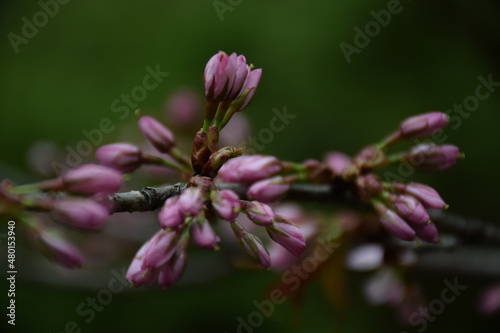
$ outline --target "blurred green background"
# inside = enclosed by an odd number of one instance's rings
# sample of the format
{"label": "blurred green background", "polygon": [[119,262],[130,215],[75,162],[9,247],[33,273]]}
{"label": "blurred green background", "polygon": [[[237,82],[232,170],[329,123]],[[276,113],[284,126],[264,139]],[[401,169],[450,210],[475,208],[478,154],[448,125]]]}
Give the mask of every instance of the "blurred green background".
{"label": "blurred green background", "polygon": [[[100,120],[109,117],[118,128],[135,123],[133,115],[121,120],[111,110],[111,102],[142,82],[147,66],[158,66],[170,75],[140,103],[139,107],[149,114],[161,114],[166,96],[179,86],[193,86],[202,94],[202,75],[205,63],[218,50],[243,54],[257,67],[263,68],[264,74],[252,105],[246,111],[255,132],[268,126],[274,108],[285,108],[297,117],[264,148],[263,152],[298,161],[308,158],[321,158],[328,150],[339,150],[352,154],[366,144],[380,139],[393,130],[404,117],[432,110],[447,110],[475,93],[479,76],[500,82],[500,3],[492,0],[466,1],[401,1],[402,12],[391,16],[391,21],[347,62],[339,45],[343,42],[354,45],[355,27],[364,30],[367,23],[374,20],[371,12],[387,9],[388,1],[248,1],[218,1],[230,7],[219,16],[213,1],[73,1],[59,7],[58,12],[15,52],[9,40],[8,33],[22,34],[23,16],[30,21],[41,8],[35,1],[1,2],[0,85],[0,178],[8,177],[21,183],[32,180],[26,161],[26,150],[37,140],[53,141],[61,147],[74,145],[84,138],[82,131],[98,128]],[[25,332],[62,332],[67,321],[76,321],[84,333],[114,330],[165,332],[235,332],[238,316],[245,316],[255,310],[252,300],[265,298],[267,286],[277,277],[268,272],[239,271],[203,284],[179,286],[170,291],[148,290],[122,292],[88,325],[74,312],[77,305],[106,285],[90,289],[67,288],[19,279],[18,284],[18,330]],[[499,87],[455,129],[448,128],[446,142],[459,145],[467,157],[449,172],[411,178],[427,181],[440,191],[454,212],[496,222],[498,214],[493,209],[497,204],[500,179],[497,175],[499,158],[497,145],[500,141],[500,92]],[[289,305],[283,305],[254,332],[397,332],[401,330],[391,310],[366,306],[359,296],[359,276],[353,275],[351,289],[355,296],[347,317],[342,319],[333,311],[317,286],[313,285],[307,293],[301,322],[290,320],[297,315]],[[426,332],[465,331],[476,329],[480,318],[475,313],[474,296],[472,292],[450,306]],[[440,290],[442,277],[428,277],[429,290]],[[103,143],[113,142],[120,131],[104,135]]]}

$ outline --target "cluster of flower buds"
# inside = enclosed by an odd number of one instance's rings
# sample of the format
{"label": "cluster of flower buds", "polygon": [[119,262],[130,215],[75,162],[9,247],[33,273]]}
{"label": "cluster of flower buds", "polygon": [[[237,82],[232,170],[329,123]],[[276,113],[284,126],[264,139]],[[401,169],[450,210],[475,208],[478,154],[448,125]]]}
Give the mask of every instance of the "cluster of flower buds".
{"label": "cluster of flower buds", "polygon": [[238,242],[243,250],[253,262],[267,269],[271,264],[269,253],[261,240],[255,235],[246,230],[236,219],[240,213],[244,213],[256,226],[265,227],[271,239],[296,256],[300,256],[305,248],[305,240],[298,227],[294,223],[282,216],[274,213],[271,207],[261,202],[241,200],[235,192],[227,189],[218,190],[211,178],[200,176],[193,176],[187,187],[179,196],[167,198],[158,215],[159,223],[162,229],[153,236],[138,252],[127,273],[127,278],[136,286],[143,285],[150,286],[155,280],[163,288],[167,288],[180,277],[184,269],[187,257],[186,248],[190,240],[202,248],[214,250],[218,249],[217,243],[220,239],[214,231],[211,225],[216,217],[229,222]]}

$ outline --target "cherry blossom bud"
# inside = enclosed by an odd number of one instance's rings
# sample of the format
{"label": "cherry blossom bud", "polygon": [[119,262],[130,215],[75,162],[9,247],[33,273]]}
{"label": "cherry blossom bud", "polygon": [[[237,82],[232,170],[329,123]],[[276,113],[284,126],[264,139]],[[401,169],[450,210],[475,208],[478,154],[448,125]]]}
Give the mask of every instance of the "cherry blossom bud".
{"label": "cherry blossom bud", "polygon": [[438,145],[431,143],[427,143],[414,146],[404,158],[410,161],[417,170],[424,171],[443,171],[448,169],[455,165],[458,159],[461,155],[459,148],[453,145]]}
{"label": "cherry blossom bud", "polygon": [[187,216],[196,216],[199,214],[203,207],[204,202],[206,198],[206,194],[204,192],[202,188],[194,186],[195,187],[190,187],[184,190],[180,196],[178,201],[177,205],[181,213]]}
{"label": "cherry blossom bud", "polygon": [[239,242],[240,247],[242,248],[245,253],[249,255],[250,259],[255,263],[265,268],[267,268],[271,266],[270,256],[267,250],[261,241],[258,237],[252,234],[247,232],[237,221],[231,223],[231,227]]}
{"label": "cherry blossom bud", "polygon": [[211,249],[215,249],[217,246],[217,242],[219,241],[219,237],[217,236],[207,220],[203,218],[204,219],[196,219],[192,222],[191,229],[191,234],[195,243],[199,246],[204,248]]}
{"label": "cherry blossom bud", "polygon": [[246,58],[242,55],[238,56],[234,53],[230,55],[230,58],[236,58],[236,67],[234,79],[231,89],[227,97],[228,100],[234,100],[240,93],[245,82],[250,69],[246,62]]}
{"label": "cherry blossom bud", "polygon": [[66,199],[64,200],[57,200],[52,203],[50,208],[52,209],[50,213],[51,218],[67,225],[73,227],[83,230],[94,231],[101,229],[108,218],[110,214],[110,210],[102,204],[100,204],[93,200],[89,199]]}
{"label": "cherry blossom bud", "polygon": [[149,268],[154,269],[159,267],[166,263],[172,256],[175,252],[177,245],[177,235],[175,231],[170,231],[160,230],[151,238],[148,245],[144,251],[144,254],[141,267],[142,269]]}
{"label": "cherry blossom bud", "polygon": [[230,190],[222,190],[218,191],[212,191],[210,197],[212,205],[219,216],[223,219],[231,222],[235,220],[239,213],[240,205],[239,199],[238,195],[234,192]]}
{"label": "cherry blossom bud", "polygon": [[98,193],[100,192],[110,194],[118,191],[122,184],[122,177],[121,173],[106,166],[91,164],[87,164],[78,167],[67,172],[62,175],[62,181],[64,189],[70,192],[89,194]]}
{"label": "cherry blossom bud", "polygon": [[150,286],[154,283],[157,275],[156,271],[150,268],[143,268],[143,262],[145,250],[149,247],[150,241],[143,244],[135,256],[132,262],[127,271],[126,275],[126,279],[135,287],[143,285]]}
{"label": "cherry blossom bud", "polygon": [[431,243],[439,243],[439,236],[438,231],[436,227],[433,223],[426,223],[428,224],[420,225],[413,225],[413,228],[416,233],[417,236],[424,241]]}
{"label": "cherry blossom bud", "polygon": [[147,116],[143,116],[138,120],[138,125],[145,138],[155,147],[155,149],[162,153],[168,154],[172,149],[175,145],[175,141],[174,136],[171,131],[158,121],[151,117]]}
{"label": "cherry blossom bud", "polygon": [[325,162],[330,169],[334,171],[335,174],[340,175],[345,167],[351,164],[352,164],[352,158],[340,152],[329,152],[325,158]]}
{"label": "cherry blossom bud", "polygon": [[184,222],[185,218],[179,209],[178,203],[179,197],[171,197],[166,200],[161,209],[158,215],[159,223],[161,227],[165,229],[168,228],[172,229],[176,229]]}
{"label": "cherry blossom bud", "polygon": [[218,175],[224,182],[247,183],[251,183],[274,176],[282,170],[281,162],[275,156],[255,155],[245,155],[230,160],[223,165],[219,171]]}
{"label": "cherry blossom bud", "polygon": [[250,71],[250,68],[244,84],[239,95],[234,103],[242,103],[242,105],[238,107],[238,112],[244,110],[249,104],[252,100],[262,75],[262,69],[255,69]]}
{"label": "cherry blossom bud", "polygon": [[399,195],[391,197],[391,201],[393,202],[396,212],[407,221],[411,223],[422,225],[427,223],[430,219],[428,214],[421,202],[412,196],[406,195]]}
{"label": "cherry blossom bud", "polygon": [[348,268],[354,271],[368,271],[376,269],[382,266],[384,257],[384,248],[379,244],[373,244],[365,244],[357,247],[349,251],[346,257],[345,263]]}
{"label": "cherry blossom bud", "polygon": [[408,241],[414,240],[416,235],[414,230],[399,216],[393,211],[384,206],[383,204],[378,203],[375,204],[375,208],[379,214],[382,225],[394,235],[399,238],[403,240]]}
{"label": "cherry blossom bud", "polygon": [[290,188],[290,185],[281,177],[273,177],[275,178],[266,179],[255,183],[248,189],[247,194],[248,198],[252,200],[256,200],[265,203],[272,203],[278,201],[283,197],[284,197]]}
{"label": "cherry blossom bud", "polygon": [[423,114],[414,116],[407,119],[402,122],[400,126],[400,136],[405,139],[409,140],[427,137],[433,134],[434,132],[443,128],[448,124],[449,118],[447,114],[440,112],[431,112]]}
{"label": "cherry blossom bud", "polygon": [[202,115],[202,107],[199,99],[196,93],[189,89],[183,88],[175,92],[169,99],[166,105],[166,111],[168,119],[168,123],[176,127],[180,127],[185,128],[194,126],[198,124]]}
{"label": "cherry blossom bud", "polygon": [[205,91],[205,95],[208,100],[215,101],[221,101],[225,99],[232,87],[234,82],[237,69],[237,60],[235,56],[230,57],[224,52],[220,51],[209,60],[205,68],[203,80],[204,80]]}
{"label": "cherry blossom bud", "polygon": [[301,256],[306,246],[304,237],[298,226],[292,222],[288,220],[282,216],[276,214],[275,218],[275,222],[269,226],[265,227],[269,235],[273,240],[281,245],[291,253],[297,257]]}
{"label": "cherry blossom bud", "polygon": [[167,289],[179,280],[183,273],[186,266],[187,260],[187,250],[188,238],[181,239],[177,248],[174,254],[160,270],[158,277],[158,283],[162,289]]}
{"label": "cherry blossom bud", "polygon": [[42,251],[52,260],[58,264],[66,268],[73,269],[82,267],[82,256],[79,250],[71,244],[61,237],[53,232],[46,230],[41,230],[38,235],[38,239],[42,247]]}
{"label": "cherry blossom bud", "polygon": [[106,145],[99,148],[96,152],[95,158],[97,163],[114,169],[119,171],[125,173],[131,172],[137,169],[141,164],[141,152],[139,148],[131,144],[127,143],[116,143],[114,144]]}
{"label": "cherry blossom bud", "polygon": [[447,205],[436,191],[431,187],[423,184],[417,183],[404,184],[400,183],[396,183],[392,185],[396,190],[401,192],[405,192],[412,195],[420,201],[426,208],[435,209],[442,209],[447,208]]}
{"label": "cherry blossom bud", "polygon": [[258,225],[267,226],[271,224],[275,217],[273,210],[271,207],[258,201],[244,201],[244,209],[246,214],[251,221]]}

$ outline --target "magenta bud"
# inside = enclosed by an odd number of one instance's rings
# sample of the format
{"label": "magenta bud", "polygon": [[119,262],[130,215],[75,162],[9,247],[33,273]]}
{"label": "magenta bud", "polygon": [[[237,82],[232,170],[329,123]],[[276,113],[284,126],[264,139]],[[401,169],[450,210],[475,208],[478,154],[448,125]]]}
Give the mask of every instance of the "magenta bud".
{"label": "magenta bud", "polygon": [[122,184],[122,176],[120,172],[106,166],[93,164],[87,164],[78,167],[67,172],[62,175],[62,181],[64,189],[70,192],[88,194],[98,193],[100,192],[109,194],[117,192]]}
{"label": "magenta bud", "polygon": [[50,215],[53,219],[63,223],[69,226],[88,231],[93,231],[100,230],[110,215],[110,210],[103,205],[96,202],[96,201],[89,199],[66,199],[62,200],[57,200],[52,203]]}
{"label": "magenta bud", "polygon": [[73,269],[82,267],[82,256],[79,250],[71,244],[61,237],[53,232],[45,230],[41,230],[38,235],[38,239],[42,247],[42,250],[47,257],[58,264],[66,268]]}
{"label": "magenta bud", "polygon": [[426,208],[435,209],[443,209],[447,207],[447,205],[440,196],[436,190],[429,186],[423,184],[417,183],[404,184],[400,183],[397,183],[392,186],[398,191],[407,193],[412,195],[420,201]]}
{"label": "magenta bud", "polygon": [[144,254],[141,267],[143,269],[148,268],[155,269],[161,266],[170,259],[175,252],[177,245],[177,241],[178,237],[175,231],[170,231],[160,230],[151,238],[148,245],[144,251]]}
{"label": "magenta bud", "polygon": [[224,100],[230,91],[233,85],[237,68],[237,60],[235,55],[230,57],[224,52],[220,51],[209,60],[205,68],[203,80],[205,88],[205,95],[208,100],[215,101],[220,101]]}
{"label": "magenta bud", "polygon": [[413,228],[416,233],[417,236],[424,241],[431,243],[439,243],[439,235],[438,231],[436,227],[433,223],[426,223],[428,224],[420,225],[413,225]]}
{"label": "magenta bud", "polygon": [[266,226],[271,225],[275,217],[273,210],[271,207],[258,201],[243,201],[244,205],[244,209],[246,214],[251,221],[258,225]]}
{"label": "magenta bud", "polygon": [[335,152],[335,151],[327,154],[326,159],[325,157],[325,162],[330,169],[337,175],[340,175],[345,167],[351,164],[352,164],[352,158],[340,152]]}
{"label": "magenta bud", "polygon": [[394,205],[396,212],[403,218],[407,221],[411,223],[416,224],[423,225],[429,222],[430,218],[427,212],[420,201],[415,198],[415,197],[407,195],[398,195],[391,199]]}
{"label": "magenta bud", "polygon": [[403,138],[408,140],[421,138],[430,136],[436,131],[442,129],[448,124],[449,118],[447,114],[440,112],[431,112],[423,114],[414,116],[407,119],[401,123],[400,128],[400,136]]}
{"label": "magenta bud", "polygon": [[243,250],[250,258],[253,262],[265,268],[269,268],[271,264],[269,253],[261,241],[258,237],[252,234],[247,232],[237,221],[231,223],[232,230],[237,238],[240,246]]}
{"label": "magenta bud", "polygon": [[246,58],[242,55],[237,56],[234,52],[230,56],[231,59],[236,58],[236,68],[234,77],[234,81],[227,97],[228,100],[232,100],[236,98],[240,93],[244,84],[246,79],[249,72],[249,67],[246,62]]}
{"label": "magenta bud", "polygon": [[144,243],[136,254],[132,262],[127,271],[126,275],[126,279],[135,287],[143,285],[150,286],[154,283],[157,274],[155,270],[148,268],[143,268],[143,262],[145,250],[149,247],[150,241]]}
{"label": "magenta bud", "polygon": [[251,183],[274,176],[282,170],[281,162],[275,156],[255,155],[247,155],[243,156],[237,157],[226,162],[221,168],[218,173],[219,177],[225,182],[246,183]]}
{"label": "magenta bud", "polygon": [[177,229],[183,223],[185,219],[183,214],[181,213],[177,204],[179,197],[171,197],[166,200],[161,209],[158,215],[159,222],[160,226],[164,229],[168,228],[173,229]]}
{"label": "magenta bud", "polygon": [[198,95],[189,89],[183,88],[174,93],[169,99],[166,105],[166,111],[168,119],[168,123],[177,127],[181,127],[185,128],[194,126],[198,124],[202,115],[202,108]]}
{"label": "magenta bud", "polygon": [[265,203],[272,203],[278,201],[284,197],[290,188],[290,184],[286,183],[283,177],[273,177],[275,178],[265,179],[255,183],[248,189],[247,194],[248,198],[252,200],[256,200]]}
{"label": "magenta bud", "polygon": [[300,257],[305,249],[305,239],[299,227],[293,223],[282,216],[276,215],[275,221],[272,225],[265,227],[270,237],[277,243],[281,245],[296,257]]}
{"label": "magenta bud", "polygon": [[389,209],[382,204],[376,204],[375,208],[379,214],[382,225],[394,235],[399,238],[406,241],[411,241],[415,239],[416,235],[414,230],[398,215],[393,211]]}
{"label": "magenta bud", "polygon": [[234,192],[230,190],[221,190],[219,191],[212,191],[210,197],[213,207],[219,216],[219,217],[223,219],[231,222],[235,220],[239,213],[240,208],[240,204],[238,195]]}
{"label": "magenta bud", "polygon": [[187,260],[187,253],[185,248],[181,248],[183,249],[178,249],[171,259],[160,269],[158,277],[158,283],[161,288],[165,290],[169,288],[179,280],[183,273],[186,266]]}
{"label": "magenta bud", "polygon": [[217,242],[220,240],[206,219],[196,219],[192,222],[191,229],[191,235],[194,241],[198,246],[209,249],[215,249],[217,246]]}
{"label": "magenta bud", "polygon": [[138,120],[138,125],[145,138],[155,147],[155,149],[162,153],[168,154],[175,145],[175,141],[174,136],[171,131],[158,121],[151,117],[147,116],[143,116]]}
{"label": "magenta bud", "polygon": [[114,144],[106,145],[99,148],[96,152],[95,158],[97,163],[114,169],[119,171],[125,173],[131,172],[137,169],[141,164],[141,150],[137,147],[131,144],[127,143],[116,143]]}
{"label": "magenta bud", "polygon": [[206,195],[203,189],[199,187],[193,186],[184,190],[179,197],[177,204],[179,211],[186,216],[190,217],[197,216],[203,208],[204,201],[206,200]]}
{"label": "magenta bud", "polygon": [[251,70],[248,67],[248,71],[249,71],[244,84],[239,95],[236,99],[235,103],[243,103],[239,106],[238,111],[243,111],[249,104],[252,100],[262,75],[262,69],[257,69]]}
{"label": "magenta bud", "polygon": [[415,168],[421,171],[443,171],[448,169],[455,165],[458,159],[461,155],[459,148],[453,145],[438,145],[431,143],[427,143],[425,144],[421,144],[413,147],[405,157],[406,159],[410,161]]}

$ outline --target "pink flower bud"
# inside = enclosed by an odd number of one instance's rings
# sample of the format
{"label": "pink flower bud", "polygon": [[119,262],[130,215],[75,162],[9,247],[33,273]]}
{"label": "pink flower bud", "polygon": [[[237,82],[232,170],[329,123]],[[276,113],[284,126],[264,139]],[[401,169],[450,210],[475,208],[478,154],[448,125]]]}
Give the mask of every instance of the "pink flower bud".
{"label": "pink flower bud", "polygon": [[440,112],[431,112],[411,117],[402,122],[400,126],[400,134],[402,138],[410,140],[420,138],[427,137],[431,135],[436,131],[443,128],[448,124],[449,118],[447,114]]}
{"label": "pink flower bud", "polygon": [[240,93],[244,84],[248,74],[250,71],[249,67],[246,62],[246,58],[242,55],[237,56],[234,52],[230,56],[230,58],[236,58],[236,67],[234,79],[231,89],[227,97],[228,100],[232,100],[236,98]]}
{"label": "pink flower bud", "polygon": [[424,225],[430,220],[429,216],[427,212],[420,201],[415,198],[415,197],[407,195],[397,195],[399,196],[394,196],[390,199],[393,202],[396,212],[407,221],[414,224]]}
{"label": "pink flower bud", "polygon": [[158,121],[151,117],[147,116],[143,116],[138,120],[138,125],[145,138],[155,147],[155,149],[162,153],[168,154],[175,145],[175,140],[173,135],[171,131]]}
{"label": "pink flower bud", "polygon": [[202,107],[199,99],[196,93],[189,89],[183,88],[174,93],[167,102],[166,107],[166,111],[168,119],[168,123],[176,127],[180,127],[184,128],[198,125],[202,115]]}
{"label": "pink flower bud", "polygon": [[271,207],[258,201],[244,201],[244,209],[246,214],[251,221],[258,225],[267,226],[271,224],[275,217],[273,210]]}
{"label": "pink flower bud", "polygon": [[252,234],[247,232],[237,221],[231,223],[232,230],[237,238],[240,246],[246,254],[248,254],[251,260],[255,263],[265,268],[267,268],[271,266],[270,256],[267,250],[261,241],[258,237]]}
{"label": "pink flower bud", "polygon": [[205,95],[208,100],[215,101],[220,101],[224,100],[230,91],[233,85],[237,68],[237,61],[236,56],[229,57],[225,52],[220,51],[209,60],[205,68],[204,77]]}
{"label": "pink flower bud", "polygon": [[93,164],[86,164],[88,165],[83,165],[67,172],[63,174],[62,179],[64,189],[70,192],[89,194],[98,193],[100,192],[110,194],[118,191],[122,184],[122,175],[118,171],[105,166]]}
{"label": "pink flower bud", "polygon": [[413,225],[413,228],[416,233],[417,236],[424,241],[431,243],[439,243],[439,236],[438,231],[436,227],[433,223],[426,223],[428,224],[420,225]]}
{"label": "pink flower bud", "polygon": [[186,216],[197,216],[203,208],[204,202],[206,199],[206,195],[203,189],[199,187],[193,186],[184,190],[179,197],[177,204],[179,211]]}
{"label": "pink flower bud", "polygon": [[436,191],[431,187],[423,184],[417,183],[404,184],[400,183],[396,183],[392,185],[397,191],[401,192],[405,192],[412,195],[420,201],[426,208],[435,209],[443,209],[447,207],[447,205]]}
{"label": "pink flower bud", "polygon": [[414,230],[400,217],[393,211],[389,209],[382,204],[376,204],[375,208],[379,214],[382,225],[394,235],[399,238],[403,240],[408,241],[414,240],[416,235]]}
{"label": "pink flower bud", "polygon": [[239,95],[236,100],[237,104],[243,102],[243,104],[239,107],[238,112],[244,110],[249,104],[252,100],[262,75],[262,68],[252,70],[248,69],[249,71],[244,84]]}
{"label": "pink flower bud", "polygon": [[183,223],[185,219],[183,214],[181,213],[177,204],[179,197],[171,197],[166,200],[161,209],[158,215],[159,222],[160,226],[164,229],[168,228],[173,229],[177,229]]}
{"label": "pink flower bud", "polygon": [[170,231],[160,230],[151,238],[148,245],[144,251],[144,254],[141,267],[142,269],[149,268],[153,269],[157,268],[161,266],[169,260],[175,252],[177,245],[177,235],[175,231]]}
{"label": "pink flower bud", "polygon": [[52,232],[45,230],[41,230],[38,235],[38,239],[42,247],[42,251],[52,260],[58,264],[66,268],[73,269],[82,267],[82,256],[79,250],[71,244],[61,237]]}
{"label": "pink flower bud", "polygon": [[222,190],[218,191],[212,191],[210,197],[212,205],[219,216],[223,219],[231,222],[235,220],[239,213],[240,205],[239,199],[238,195],[234,192],[230,190]]}
{"label": "pink flower bud", "polygon": [[299,227],[292,222],[288,220],[282,216],[276,214],[276,220],[272,225],[265,227],[269,235],[273,240],[281,245],[296,257],[300,257],[305,249],[305,239]]}
{"label": "pink flower bud", "polygon": [[195,219],[191,226],[191,234],[195,243],[199,246],[204,248],[211,249],[216,249],[219,238],[214,231],[206,219]]}
{"label": "pink flower bud", "polygon": [[143,268],[143,264],[144,254],[147,248],[149,247],[150,241],[143,244],[135,256],[132,262],[127,271],[126,275],[126,279],[135,287],[143,285],[150,286],[154,283],[157,275],[156,271],[150,268]]}
{"label": "pink flower bud", "polygon": [[231,159],[223,165],[219,171],[218,175],[224,182],[247,183],[251,183],[274,176],[282,170],[281,162],[275,156],[253,155],[246,155]]}
{"label": "pink flower bud", "polygon": [[443,171],[448,169],[455,165],[461,154],[460,153],[459,148],[453,145],[438,145],[431,143],[421,144],[416,146],[411,149],[405,158],[410,161],[415,168],[421,171]]}
{"label": "pink flower bud", "polygon": [[93,231],[101,229],[106,221],[109,217],[110,213],[109,209],[91,199],[66,199],[64,200],[57,200],[53,202],[51,209],[50,215],[53,219],[75,228],[84,230]]}
{"label": "pink flower bud", "polygon": [[96,152],[95,158],[97,163],[114,169],[119,171],[125,173],[131,172],[137,169],[141,164],[141,152],[139,148],[131,144],[125,143],[116,143],[114,144],[106,145],[99,148]]}
{"label": "pink flower bud", "polygon": [[187,253],[185,248],[181,248],[183,249],[178,249],[171,259],[160,269],[158,277],[158,283],[162,289],[166,290],[178,281],[182,275],[186,266],[187,260]]}
{"label": "pink flower bud", "polygon": [[329,152],[325,158],[325,162],[330,169],[333,170],[336,175],[340,175],[345,167],[351,164],[352,164],[352,158],[340,152]]}
{"label": "pink flower bud", "polygon": [[278,201],[283,197],[284,197],[290,188],[290,185],[284,181],[283,177],[273,177],[275,178],[265,179],[255,183],[248,189],[247,194],[248,198],[252,200],[256,200],[265,203],[272,203]]}

